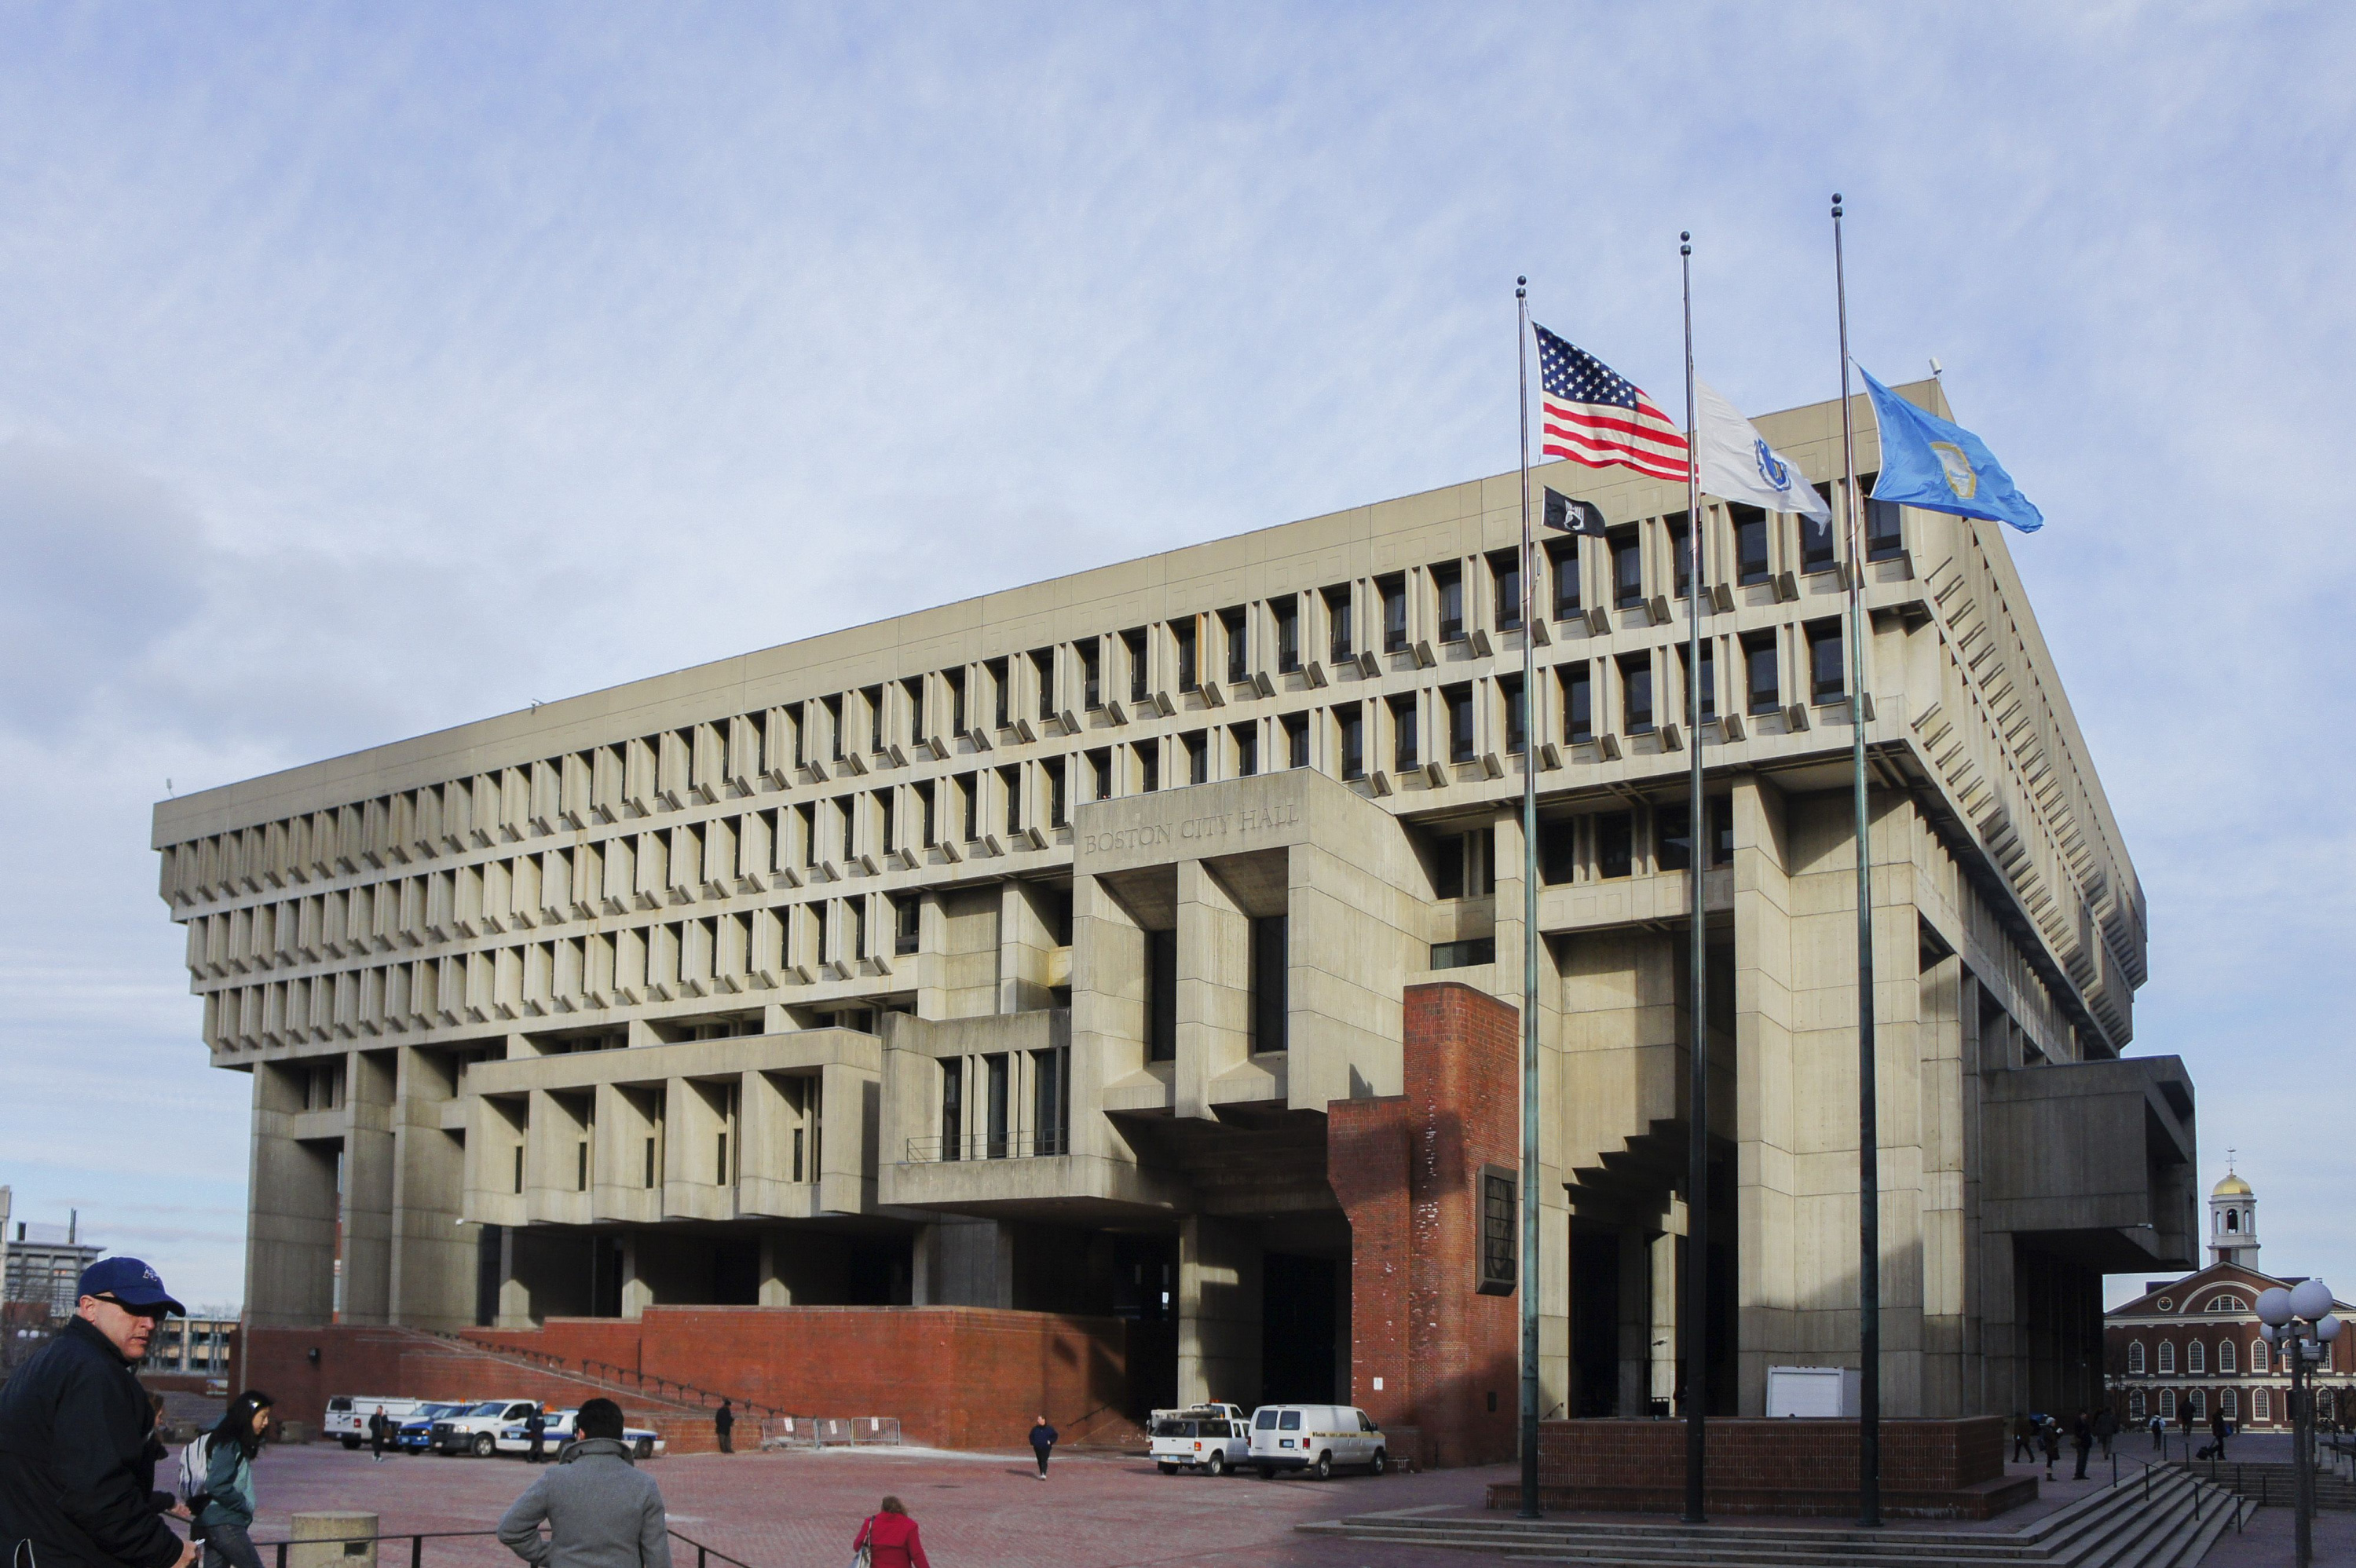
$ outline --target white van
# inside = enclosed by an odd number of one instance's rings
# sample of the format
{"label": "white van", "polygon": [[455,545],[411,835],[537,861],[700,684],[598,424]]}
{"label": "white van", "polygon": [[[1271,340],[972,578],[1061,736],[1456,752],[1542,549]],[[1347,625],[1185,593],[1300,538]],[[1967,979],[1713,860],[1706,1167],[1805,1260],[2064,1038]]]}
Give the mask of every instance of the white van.
{"label": "white van", "polygon": [[381,1407],[391,1427],[386,1435],[388,1445],[393,1445],[400,1425],[416,1413],[423,1402],[416,1398],[336,1395],[327,1399],[322,1430],[324,1435],[338,1438],[347,1449],[355,1449],[369,1441],[369,1419]]}
{"label": "white van", "polygon": [[1365,1413],[1356,1408],[1328,1405],[1285,1404],[1260,1406],[1252,1416],[1248,1459],[1265,1480],[1280,1469],[1305,1469],[1321,1480],[1329,1477],[1339,1467],[1364,1466],[1378,1477],[1389,1468],[1386,1437]]}

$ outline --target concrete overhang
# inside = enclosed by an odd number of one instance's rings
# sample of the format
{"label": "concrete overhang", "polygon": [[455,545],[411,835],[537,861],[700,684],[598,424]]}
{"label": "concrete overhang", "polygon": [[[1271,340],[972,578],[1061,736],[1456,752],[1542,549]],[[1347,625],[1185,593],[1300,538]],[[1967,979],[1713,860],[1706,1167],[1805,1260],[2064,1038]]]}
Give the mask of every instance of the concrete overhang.
{"label": "concrete overhang", "polygon": [[2081,1258],[2108,1272],[2132,1272],[2158,1265],[2191,1265],[2200,1235],[2193,1171],[2197,1155],[2192,1084],[2180,1059],[2172,1056],[2053,1064],[1989,1072],[1984,1112],[1983,1216],[1987,1226]]}

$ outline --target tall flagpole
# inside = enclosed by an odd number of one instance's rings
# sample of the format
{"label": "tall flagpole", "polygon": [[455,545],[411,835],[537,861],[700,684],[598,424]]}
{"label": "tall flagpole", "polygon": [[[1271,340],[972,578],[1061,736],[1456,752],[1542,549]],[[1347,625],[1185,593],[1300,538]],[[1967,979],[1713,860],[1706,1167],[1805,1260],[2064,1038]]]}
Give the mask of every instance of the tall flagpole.
{"label": "tall flagpole", "polygon": [[1704,904],[1704,814],[1700,683],[1701,534],[1690,278],[1690,231],[1680,233],[1686,364],[1689,571],[1688,695],[1690,951],[1689,1144],[1686,1273],[1681,1324],[1686,1412],[1686,1480],[1683,1520],[1700,1523],[1705,1518],[1705,1425],[1708,1403],[1708,1082]]}
{"label": "tall flagpole", "polygon": [[1519,1517],[1538,1518],[1539,1348],[1538,1284],[1540,1130],[1537,1052],[1537,929],[1536,836],[1536,760],[1533,562],[1527,402],[1527,348],[1530,336],[1526,277],[1516,277],[1517,352],[1520,368],[1521,588],[1523,640],[1523,839],[1524,938],[1522,1031],[1521,1265],[1516,1282],[1520,1307],[1521,1354],[1520,1415],[1521,1504]]}
{"label": "tall flagpole", "polygon": [[1860,1525],[1881,1525],[1879,1485],[1879,1282],[1877,1072],[1865,701],[1864,627],[1861,584],[1865,557],[1860,546],[1847,326],[1842,197],[1835,192],[1832,203],[1839,324],[1850,648],[1850,717],[1852,721],[1856,867],[1859,1099],[1860,1254]]}

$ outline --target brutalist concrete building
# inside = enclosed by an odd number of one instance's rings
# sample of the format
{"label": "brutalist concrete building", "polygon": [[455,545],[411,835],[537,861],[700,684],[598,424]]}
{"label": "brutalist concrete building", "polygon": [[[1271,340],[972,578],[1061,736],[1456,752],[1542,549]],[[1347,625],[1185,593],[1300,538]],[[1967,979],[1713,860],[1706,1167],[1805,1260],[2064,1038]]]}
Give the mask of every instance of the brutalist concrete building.
{"label": "brutalist concrete building", "polygon": [[[1758,1415],[1769,1365],[1856,1362],[1858,1183],[1850,729],[1862,709],[1871,765],[1887,1410],[1932,1416],[2069,1406],[2101,1381],[2100,1276],[2193,1261],[2193,1091],[2176,1059],[2127,1057],[2147,918],[2135,870],[1999,531],[1991,524],[1868,505],[1861,561],[1805,519],[1707,504],[1703,658],[1687,668],[1681,486],[1552,464],[1537,478],[1601,507],[1609,537],[1546,540],[1530,625],[1521,616],[1518,477],[1500,475],[1071,575],[517,712],[158,805],[153,835],[215,1064],[253,1081],[250,1322],[508,1328],[682,1305],[967,1307],[1125,1320],[1133,1399],[1377,1399],[1365,1247],[1330,1164],[1341,1106],[1405,1094],[1415,988],[1455,985],[1515,1010],[1523,993],[1522,774],[1538,770],[1545,1243],[1517,1258],[1515,1093],[1470,1090],[1437,1037],[1427,1124],[1480,1125],[1480,1156],[1427,1196],[1453,1248],[1430,1289],[1478,1300],[1538,1291],[1551,1414],[1644,1413],[1673,1399],[1687,1205],[1710,1205],[1712,1408]],[[1685,1192],[1688,878],[1708,906],[1712,1181]],[[1766,436],[1838,496],[1840,409],[1831,402],[1763,418]],[[1870,613],[1867,700],[1847,690],[1843,608],[1855,574]],[[1536,728],[1521,731],[1524,639],[1537,643]],[[1704,820],[1687,811],[1688,747],[1708,768]]]}

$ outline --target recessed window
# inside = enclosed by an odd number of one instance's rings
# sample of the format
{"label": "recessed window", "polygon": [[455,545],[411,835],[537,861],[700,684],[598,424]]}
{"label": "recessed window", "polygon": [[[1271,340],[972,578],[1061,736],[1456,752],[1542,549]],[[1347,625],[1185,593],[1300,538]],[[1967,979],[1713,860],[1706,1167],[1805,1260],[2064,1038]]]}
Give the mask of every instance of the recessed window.
{"label": "recessed window", "polygon": [[2129,1343],[2127,1355],[2127,1371],[2132,1375],[2144,1375],[2147,1368],[2147,1357],[2144,1343],[2139,1340]]}
{"label": "recessed window", "polygon": [[1495,962],[1495,944],[1494,937],[1434,944],[1430,950],[1430,968],[1439,970],[1488,964]]}
{"label": "recessed window", "polygon": [[2195,1339],[2186,1346],[2186,1370],[2188,1373],[2198,1374],[2206,1373],[2205,1343]]}
{"label": "recessed window", "polygon": [[1651,733],[1655,730],[1652,663],[1650,654],[1622,655],[1617,661],[1622,687],[1623,731],[1630,735]]}
{"label": "recessed window", "polygon": [[909,720],[907,732],[911,744],[924,739],[927,732],[925,726],[925,697],[926,682],[922,677],[909,678],[902,683],[906,697]]}
{"label": "recessed window", "polygon": [[1548,540],[1547,552],[1553,577],[1552,618],[1559,620],[1574,618],[1581,613],[1580,583],[1578,540],[1574,538]]}
{"label": "recessed window", "polygon": [[1771,573],[1767,515],[1762,508],[1736,504],[1730,506],[1729,511],[1734,535],[1736,577],[1738,584],[1745,586],[1766,582]]}
{"label": "recessed window", "polygon": [[1377,579],[1376,586],[1380,596],[1383,623],[1383,649],[1386,654],[1402,651],[1408,645],[1406,581],[1402,573]]}
{"label": "recessed window", "polygon": [[[1895,559],[1904,552],[1901,507],[1897,503],[1868,499],[1864,502],[1868,560],[1874,560]],[[1859,476],[1859,494],[1869,496],[1878,475],[1867,474]]]}
{"label": "recessed window", "polygon": [[1046,786],[1049,827],[1055,829],[1066,826],[1066,779],[1064,760],[1059,757],[1047,759],[1041,763],[1042,777]]}
{"label": "recessed window", "polygon": [[[1800,538],[1802,568],[1806,573],[1831,571],[1836,565],[1835,531],[1832,518],[1828,516],[1821,520],[1802,514],[1796,517]],[[1830,511],[1832,503],[1830,484],[1821,484],[1815,486],[1815,492]]]}
{"label": "recessed window", "polygon": [[862,697],[867,710],[869,739],[868,750],[872,752],[882,752],[885,747],[884,724],[884,688],[880,684],[862,688]]}
{"label": "recessed window", "polygon": [[1809,651],[1812,702],[1826,703],[1839,700],[1846,691],[1842,625],[1837,617],[1807,624],[1804,629]]}
{"label": "recessed window", "polygon": [[2269,1355],[2267,1344],[2263,1339],[2254,1339],[2250,1342],[2249,1356],[2251,1370],[2254,1373],[2264,1374],[2269,1371]]}
{"label": "recessed window", "polygon": [[1464,611],[1461,565],[1451,562],[1433,566],[1430,571],[1437,605],[1440,637],[1444,642],[1459,641],[1465,637]]}
{"label": "recessed window", "polygon": [[1187,781],[1189,784],[1200,784],[1208,781],[1208,748],[1206,732],[1198,731],[1187,733],[1182,739],[1187,763]]}
{"label": "recessed window", "polygon": [[830,761],[841,762],[844,759],[843,714],[841,699],[838,696],[828,696],[821,700],[827,718]]}
{"label": "recessed window", "polygon": [[1156,793],[1160,786],[1160,766],[1162,743],[1158,739],[1139,743],[1134,749],[1138,760],[1141,789],[1141,793]]}
{"label": "recessed window", "polygon": [[1561,667],[1559,677],[1562,694],[1564,734],[1570,742],[1590,742],[1593,738],[1591,678],[1588,663],[1582,662]]}
{"label": "recessed window", "polygon": [[1304,713],[1286,714],[1281,720],[1286,741],[1287,766],[1290,768],[1304,768],[1310,765],[1308,715]]}
{"label": "recessed window", "polygon": [[1686,512],[1680,511],[1667,515],[1664,520],[1672,561],[1676,597],[1683,598],[1689,594],[1692,580],[1691,533],[1689,515]]}
{"label": "recessed window", "polygon": [[1656,806],[1654,815],[1656,862],[1663,870],[1687,870],[1692,866],[1691,813],[1689,801]]}
{"label": "recessed window", "polygon": [[1637,528],[1629,527],[1611,531],[1606,540],[1611,560],[1614,608],[1628,608],[1642,603],[1643,591],[1641,537]]}
{"label": "recessed window", "polygon": [[917,953],[920,942],[921,901],[917,894],[911,892],[896,896],[893,901],[894,922],[894,951],[896,955],[905,955]]}
{"label": "recessed window", "polygon": [[1232,734],[1237,763],[1237,777],[1253,777],[1258,771],[1258,726],[1255,721],[1233,726]]}
{"label": "recessed window", "polygon": [[2176,1370],[2175,1346],[2172,1340],[2162,1340],[2158,1347],[2158,1371],[2160,1375],[2172,1375]]}
{"label": "recessed window", "polygon": [[1352,590],[1348,584],[1325,588],[1321,595],[1325,608],[1329,631],[1329,661],[1336,665],[1354,659],[1355,651]]}
{"label": "recessed window", "polygon": [[2236,1371],[2236,1348],[2232,1340],[2221,1340],[2218,1347],[2216,1370],[2221,1373],[2233,1373]]}
{"label": "recessed window", "polygon": [[940,1128],[941,1158],[946,1161],[958,1161],[963,1157],[964,1086],[964,1061],[960,1057],[941,1060],[942,1086]]}
{"label": "recessed window", "polygon": [[1011,720],[1011,677],[1009,662],[1004,656],[986,662],[984,667],[992,689],[994,724],[1000,731],[1009,727]]}
{"label": "recessed window", "polygon": [[1055,717],[1056,712],[1055,670],[1055,650],[1050,647],[1033,650],[1029,656],[1037,696],[1036,717],[1043,720]]}
{"label": "recessed window", "polygon": [[1780,686],[1777,665],[1776,633],[1771,629],[1744,635],[1742,644],[1746,667],[1747,711],[1754,715],[1773,713],[1781,709]]}
{"label": "recessed window", "polygon": [[[1700,720],[1706,722],[1717,718],[1717,701],[1715,663],[1715,638],[1705,636],[1701,641]],[[1678,644],[1676,653],[1681,680],[1689,681],[1691,667],[1691,649],[1688,644]],[[1688,684],[1678,707],[1677,717],[1687,720],[1691,714],[1693,691]]]}
{"label": "recessed window", "polygon": [[1277,667],[1279,673],[1293,673],[1301,668],[1299,635],[1299,606],[1297,595],[1287,594],[1270,602],[1270,609],[1275,624],[1277,648]]}
{"label": "recessed window", "polygon": [[1279,915],[1250,918],[1248,929],[1249,949],[1247,980],[1251,1029],[1250,1049],[1254,1054],[1286,1051],[1287,1047],[1289,954],[1287,916]]}
{"label": "recessed window", "polygon": [[[958,781],[963,809],[962,837],[969,842],[980,838],[979,817],[980,774],[969,773]],[[819,904],[821,914],[825,906]]]}
{"label": "recessed window", "polygon": [[1539,825],[1539,865],[1541,880],[1547,885],[1557,885],[1572,881],[1575,873],[1576,857],[1576,822],[1571,819],[1543,820]]}
{"label": "recessed window", "polygon": [[1478,1294],[1500,1296],[1513,1295],[1517,1275],[1516,1196],[1513,1174],[1497,1168],[1484,1168],[1482,1178],[1482,1247],[1480,1276],[1476,1288]]}
{"label": "recessed window", "polygon": [[1231,607],[1218,613],[1226,653],[1226,680],[1230,685],[1244,683],[1248,677],[1248,611],[1242,607]]}
{"label": "recessed window", "polygon": [[2171,1420],[2175,1418],[2177,1412],[2176,1392],[2172,1389],[2163,1388],[2159,1394],[2159,1413],[2163,1418]]}
{"label": "recessed window", "polygon": [[1130,698],[1132,704],[1141,704],[1147,700],[1150,683],[1150,668],[1147,631],[1142,628],[1134,628],[1120,634],[1127,661],[1130,677]]}
{"label": "recessed window", "polygon": [[1177,651],[1178,688],[1182,692],[1199,689],[1197,656],[1198,622],[1195,617],[1189,616],[1173,623],[1172,627]]}
{"label": "recessed window", "polygon": [[1084,709],[1095,712],[1102,707],[1100,672],[1101,657],[1099,638],[1087,638],[1078,645],[1081,657]]}
{"label": "recessed window", "polygon": [[1149,1008],[1148,1029],[1148,1061],[1164,1061],[1175,1059],[1177,968],[1177,933],[1173,929],[1151,931],[1146,933]]}
{"label": "recessed window", "polygon": [[[2146,1392],[2138,1388],[2130,1390],[2128,1393],[2128,1413],[2131,1420],[2141,1421],[2147,1417]],[[2258,1397],[2262,1403],[2264,1395],[2262,1392]]]}
{"label": "recessed window", "polygon": [[1450,762],[1461,763],[1472,762],[1475,754],[1474,715],[1472,686],[1466,683],[1443,688],[1440,695],[1448,715]]}
{"label": "recessed window", "polygon": [[1111,797],[1111,751],[1109,747],[1095,749],[1087,754],[1090,770],[1091,799],[1101,801]]}
{"label": "recessed window", "polygon": [[1603,879],[1623,878],[1631,875],[1633,869],[1633,816],[1625,812],[1600,814],[1594,817],[1598,875]]}
{"label": "recessed window", "polygon": [[962,736],[968,729],[966,677],[962,668],[943,673],[950,696],[950,734]]}
{"label": "recessed window", "polygon": [[1019,765],[1001,768],[998,772],[1005,804],[1004,826],[1010,837],[1022,827],[1021,810],[1023,793],[1022,771]]}
{"label": "recessed window", "polygon": [[1494,551],[1487,558],[1493,583],[1494,624],[1501,631],[1518,630],[1523,624],[1520,550],[1516,549]]}
{"label": "recessed window", "polygon": [[1465,837],[1461,834],[1448,834],[1438,838],[1434,844],[1433,872],[1435,897],[1443,900],[1466,897],[1466,855]]}
{"label": "recessed window", "polygon": [[1419,765],[1418,722],[1418,699],[1414,693],[1401,693],[1389,698],[1387,703],[1392,726],[1394,771],[1403,773]]}
{"label": "recessed window", "polygon": [[1349,702],[1338,706],[1335,710],[1341,751],[1341,777],[1346,781],[1354,781],[1364,777],[1364,703]]}
{"label": "recessed window", "polygon": [[1496,682],[1498,697],[1503,708],[1507,754],[1521,755],[1525,747],[1525,715],[1523,682],[1520,674],[1499,676]]}

